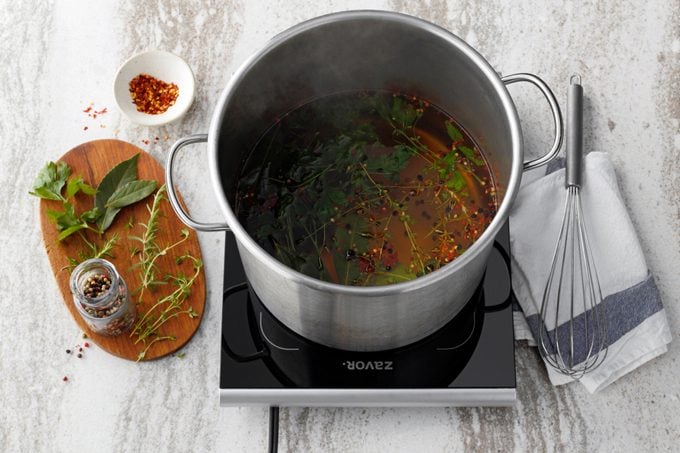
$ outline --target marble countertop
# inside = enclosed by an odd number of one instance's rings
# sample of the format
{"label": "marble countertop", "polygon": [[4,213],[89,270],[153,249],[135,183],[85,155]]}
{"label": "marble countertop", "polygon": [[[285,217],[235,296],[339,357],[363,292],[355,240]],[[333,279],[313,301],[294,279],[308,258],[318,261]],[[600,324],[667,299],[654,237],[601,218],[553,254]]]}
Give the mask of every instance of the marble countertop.
{"label": "marble countertop", "polygon": [[[201,329],[183,351],[187,355],[140,364],[120,360],[93,346],[80,361],[64,353],[65,348],[80,341],[80,332],[62,303],[42,245],[37,201],[27,195],[38,169],[79,143],[98,138],[118,138],[136,144],[164,163],[172,141],[182,136],[206,130],[219,93],[237,67],[273,35],[305,19],[333,11],[364,8],[396,10],[419,16],[449,29],[474,46],[502,73],[536,72],[555,88],[564,106],[568,76],[577,70],[583,77],[587,96],[585,126],[587,147],[611,153],[625,200],[664,301],[674,336],[680,323],[680,9],[675,2],[588,1],[577,7],[575,2],[437,1],[238,1],[59,1],[4,2],[0,16],[0,164],[0,231],[2,264],[0,268],[0,451],[118,452],[123,451],[265,451],[267,435],[267,411],[263,408],[220,408],[218,402],[220,307],[223,243],[221,234],[200,234],[207,279],[207,306]],[[593,396],[577,385],[552,388],[534,349],[517,347],[518,400],[515,408],[281,409],[281,451],[676,451],[680,426],[680,353],[673,343],[670,351]],[[169,127],[148,128],[132,125],[115,108],[111,86],[118,65],[133,53],[156,48],[178,53],[188,61],[198,78],[195,104],[183,121]],[[181,158],[180,186],[196,218],[220,220],[220,214],[205,182],[206,158],[199,148]],[[530,88],[510,88],[518,106],[529,153],[539,153],[550,141],[550,125],[543,99]],[[91,103],[109,112],[93,120],[82,111]]]}

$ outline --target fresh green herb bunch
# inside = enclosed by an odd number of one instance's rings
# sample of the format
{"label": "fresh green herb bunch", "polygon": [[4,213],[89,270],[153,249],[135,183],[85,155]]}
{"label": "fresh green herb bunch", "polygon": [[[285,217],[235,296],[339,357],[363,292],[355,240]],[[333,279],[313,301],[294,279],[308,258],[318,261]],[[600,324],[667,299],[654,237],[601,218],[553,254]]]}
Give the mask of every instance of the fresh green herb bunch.
{"label": "fresh green herb bunch", "polygon": [[[108,172],[96,189],[84,182],[82,175],[69,179],[72,169],[64,162],[49,162],[38,174],[30,194],[43,199],[62,202],[62,210],[48,210],[47,215],[54,222],[59,233],[58,240],[63,240],[75,233],[89,230],[101,235],[107,230],[120,210],[124,207],[135,203],[145,198],[156,190],[157,182],[152,180],[137,180],[137,165],[139,153],[131,158],[122,162]],[[72,202],[79,192],[92,197],[94,207],[79,214],[76,213]]]}

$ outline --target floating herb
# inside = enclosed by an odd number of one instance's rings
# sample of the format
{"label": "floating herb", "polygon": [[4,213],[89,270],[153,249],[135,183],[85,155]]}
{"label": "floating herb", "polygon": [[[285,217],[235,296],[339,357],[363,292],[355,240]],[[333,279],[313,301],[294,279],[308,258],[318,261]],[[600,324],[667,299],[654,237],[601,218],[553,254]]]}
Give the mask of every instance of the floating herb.
{"label": "floating herb", "polygon": [[460,130],[451,122],[449,121],[445,121],[445,125],[449,138],[455,143],[459,142],[464,141],[464,137]]}
{"label": "floating herb", "polygon": [[422,100],[397,94],[361,92],[340,94],[316,100],[286,115],[263,136],[242,167],[234,206],[241,222],[260,245],[285,264],[308,275],[340,284],[375,285],[405,281],[435,270],[458,256],[480,235],[495,213],[496,203],[490,173],[474,143],[452,119]]}
{"label": "floating herb", "polygon": [[461,146],[458,148],[465,157],[471,162],[478,166],[482,166],[485,164],[484,160],[477,155],[474,150],[466,146]]}

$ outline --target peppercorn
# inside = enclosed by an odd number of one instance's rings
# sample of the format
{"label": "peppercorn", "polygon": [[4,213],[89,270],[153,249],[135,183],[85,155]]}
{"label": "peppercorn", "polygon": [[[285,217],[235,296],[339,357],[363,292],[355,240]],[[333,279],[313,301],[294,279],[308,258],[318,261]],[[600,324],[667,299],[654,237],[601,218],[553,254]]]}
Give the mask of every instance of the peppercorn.
{"label": "peppercorn", "polygon": [[66,376],[65,376],[61,379],[64,381],[68,381],[68,377]]}
{"label": "peppercorn", "polygon": [[82,358],[82,354],[80,353],[78,353],[77,356],[77,358]]}
{"label": "peppercorn", "polygon": [[72,351],[70,349],[66,349],[66,353],[69,354],[71,354]]}
{"label": "peppercorn", "polygon": [[111,283],[110,279],[106,275],[102,274],[96,274],[87,278],[83,286],[83,292],[86,297],[91,298],[95,298],[103,296],[110,289]]}

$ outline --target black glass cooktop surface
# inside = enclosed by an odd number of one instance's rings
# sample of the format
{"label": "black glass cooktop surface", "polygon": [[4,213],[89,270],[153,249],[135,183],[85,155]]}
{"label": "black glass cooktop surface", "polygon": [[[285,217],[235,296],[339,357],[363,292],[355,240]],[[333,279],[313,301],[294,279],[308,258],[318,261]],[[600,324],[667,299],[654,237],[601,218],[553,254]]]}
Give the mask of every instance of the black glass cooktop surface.
{"label": "black glass cooktop surface", "polygon": [[437,332],[413,344],[396,349],[376,352],[343,351],[316,344],[296,334],[279,322],[266,308],[248,286],[233,235],[226,233],[220,388],[221,404],[236,405],[260,404],[343,405],[422,405],[442,404],[479,405],[509,404],[514,401],[515,375],[512,312],[510,300],[510,274],[508,229],[507,224],[499,234],[488,262],[485,277],[472,298],[455,318]]}

